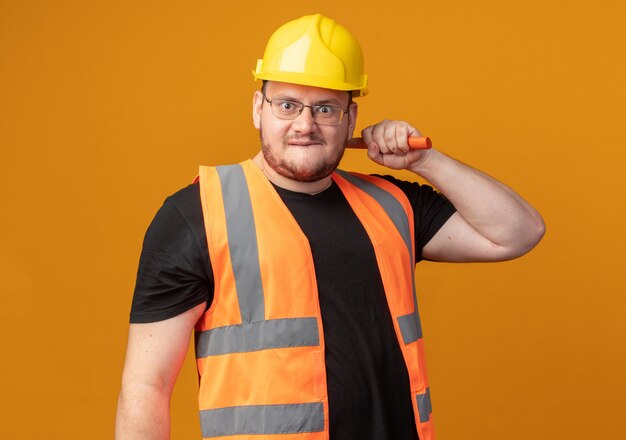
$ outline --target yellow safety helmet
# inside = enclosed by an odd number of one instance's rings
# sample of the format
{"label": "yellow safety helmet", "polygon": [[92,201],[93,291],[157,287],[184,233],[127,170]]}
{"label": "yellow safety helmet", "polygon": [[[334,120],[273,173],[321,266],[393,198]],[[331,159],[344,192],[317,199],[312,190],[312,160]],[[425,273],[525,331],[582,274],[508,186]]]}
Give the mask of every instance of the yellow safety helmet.
{"label": "yellow safety helmet", "polygon": [[263,58],[258,60],[256,68],[253,72],[255,79],[276,81],[339,90],[352,91],[354,97],[364,96],[368,93],[367,84],[367,75],[363,73],[364,62],[361,48],[357,40],[347,29],[330,19],[319,14],[302,17],[287,23],[276,30],[268,41]]}

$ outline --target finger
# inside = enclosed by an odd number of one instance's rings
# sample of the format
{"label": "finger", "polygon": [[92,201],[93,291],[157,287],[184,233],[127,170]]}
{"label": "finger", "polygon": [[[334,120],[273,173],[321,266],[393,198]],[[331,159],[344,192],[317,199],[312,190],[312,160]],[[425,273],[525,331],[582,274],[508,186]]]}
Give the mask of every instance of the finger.
{"label": "finger", "polygon": [[379,146],[374,142],[369,145],[369,146],[367,150],[367,154],[369,158],[373,161],[377,163],[381,163],[382,159],[382,155],[380,152]]}
{"label": "finger", "polygon": [[384,135],[385,142],[388,148],[391,153],[396,154],[403,153],[399,150],[398,137],[397,132],[399,126],[397,122],[391,122],[385,126],[385,130]]}
{"label": "finger", "polygon": [[408,124],[401,124],[396,128],[395,135],[396,139],[395,140],[398,146],[398,151],[405,154],[410,151],[410,148],[408,142],[409,131]]}
{"label": "finger", "polygon": [[369,144],[371,141],[371,137],[372,127],[370,126],[367,127],[361,130],[361,136],[363,139],[366,145],[370,145]]}
{"label": "finger", "polygon": [[378,145],[374,139],[374,130],[376,127],[376,125],[371,125],[368,127],[364,128],[361,132],[361,136],[363,140],[367,146],[368,150],[371,148],[375,148],[377,152],[379,150],[379,146]]}
{"label": "finger", "polygon": [[389,121],[385,120],[380,123],[375,125],[372,134],[373,139],[378,145],[382,154],[386,154],[392,151],[388,142],[387,141],[387,130],[389,125]]}
{"label": "finger", "polygon": [[411,125],[407,123],[408,135],[407,137],[422,137],[422,135],[420,131]]}

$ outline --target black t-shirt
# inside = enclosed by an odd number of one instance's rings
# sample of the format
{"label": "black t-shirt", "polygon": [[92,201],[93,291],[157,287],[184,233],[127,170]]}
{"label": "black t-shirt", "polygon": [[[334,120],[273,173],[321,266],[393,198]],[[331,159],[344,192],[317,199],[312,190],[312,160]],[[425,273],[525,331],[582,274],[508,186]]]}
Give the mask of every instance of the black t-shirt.
{"label": "black t-shirt", "polygon": [[[417,440],[407,371],[394,330],[373,248],[366,232],[335,183],[316,196],[275,188],[309,240],[314,262],[325,341],[331,439],[336,440],[351,440],[356,438],[386,440]],[[213,293],[213,277],[206,241],[198,184],[192,184],[167,199],[147,231],[141,256],[131,314],[131,323],[155,322],[175,316],[205,301],[210,304]],[[415,218],[416,259],[421,260],[421,250],[454,212],[454,206],[428,186],[405,182],[386,176],[387,180],[401,188],[413,206]]]}

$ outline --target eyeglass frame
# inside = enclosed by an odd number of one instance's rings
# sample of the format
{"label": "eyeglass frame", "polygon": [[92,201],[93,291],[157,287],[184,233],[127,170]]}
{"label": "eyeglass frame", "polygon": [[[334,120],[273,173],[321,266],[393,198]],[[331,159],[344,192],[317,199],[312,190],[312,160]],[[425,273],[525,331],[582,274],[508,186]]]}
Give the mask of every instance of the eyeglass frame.
{"label": "eyeglass frame", "polygon": [[[272,110],[271,111],[273,115],[279,119],[284,120],[295,120],[301,115],[305,108],[310,108],[312,117],[315,123],[321,125],[327,126],[331,126],[335,127],[340,125],[343,121],[344,115],[349,113],[350,103],[346,109],[337,106],[326,104],[306,105],[298,101],[291,100],[287,99],[275,98],[271,100],[263,93],[264,102],[265,101],[269,104],[271,109],[273,108],[272,102],[277,100],[294,104],[301,106],[296,116],[290,119],[288,118],[283,118],[279,116]],[[316,112],[314,111],[316,107],[330,107],[341,111],[340,116],[339,122],[336,124],[331,124],[321,123],[317,121],[315,116]]]}

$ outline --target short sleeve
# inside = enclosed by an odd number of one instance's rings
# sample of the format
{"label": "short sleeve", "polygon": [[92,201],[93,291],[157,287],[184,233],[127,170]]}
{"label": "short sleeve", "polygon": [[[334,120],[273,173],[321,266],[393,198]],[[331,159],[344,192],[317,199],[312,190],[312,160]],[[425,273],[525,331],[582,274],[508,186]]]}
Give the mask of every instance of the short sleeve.
{"label": "short sleeve", "polygon": [[412,182],[403,181],[387,175],[385,176],[379,176],[399,187],[406,195],[414,211],[416,262],[422,260],[422,249],[433,237],[446,222],[456,211],[452,203],[444,196],[435,190],[430,186]]}
{"label": "short sleeve", "polygon": [[192,184],[168,198],[159,210],[148,228],[144,239],[130,315],[130,323],[144,323],[164,320],[182,313],[205,301],[210,304],[213,294],[213,279],[206,242],[198,184]]}

